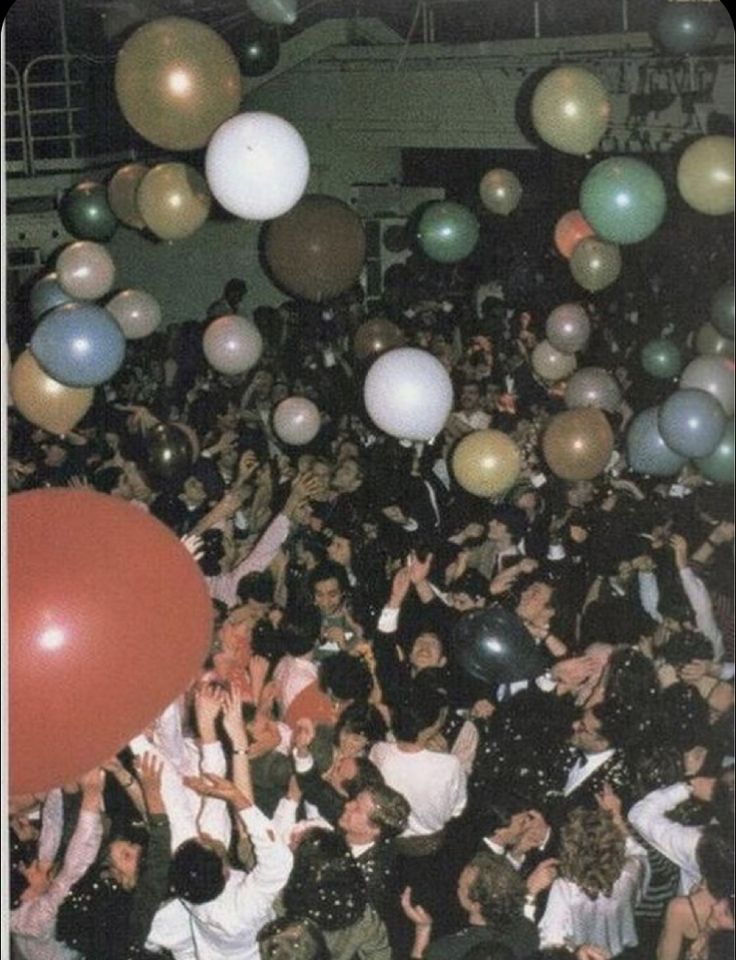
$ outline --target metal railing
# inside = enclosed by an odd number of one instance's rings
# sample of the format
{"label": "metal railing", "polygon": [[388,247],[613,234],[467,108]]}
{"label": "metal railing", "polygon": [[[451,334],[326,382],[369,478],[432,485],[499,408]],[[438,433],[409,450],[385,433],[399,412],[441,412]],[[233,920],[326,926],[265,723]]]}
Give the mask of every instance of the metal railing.
{"label": "metal railing", "polygon": [[9,173],[28,175],[30,171],[29,166],[29,155],[26,131],[25,105],[20,74],[13,64],[5,62],[5,152],[6,168]]}

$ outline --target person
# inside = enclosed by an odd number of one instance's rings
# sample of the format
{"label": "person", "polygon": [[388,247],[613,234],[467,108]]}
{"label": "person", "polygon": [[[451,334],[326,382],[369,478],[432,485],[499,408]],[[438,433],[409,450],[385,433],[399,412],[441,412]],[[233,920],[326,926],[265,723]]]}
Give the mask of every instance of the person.
{"label": "person", "polygon": [[329,960],[330,956],[323,934],[318,925],[308,918],[292,919],[284,917],[272,920],[262,927],[257,936],[260,960]]}

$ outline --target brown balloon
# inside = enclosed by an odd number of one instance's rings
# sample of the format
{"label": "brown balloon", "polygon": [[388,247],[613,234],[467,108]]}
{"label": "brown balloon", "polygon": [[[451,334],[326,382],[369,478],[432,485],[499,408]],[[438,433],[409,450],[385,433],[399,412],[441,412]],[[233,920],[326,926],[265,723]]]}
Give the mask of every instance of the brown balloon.
{"label": "brown balloon", "polygon": [[593,229],[587,222],[580,211],[576,209],[567,212],[557,222],[554,232],[554,244],[559,253],[566,259],[570,259],[577,245],[584,239],[594,235]]}
{"label": "brown balloon", "polygon": [[362,360],[374,357],[392,348],[403,344],[404,338],[402,333],[398,326],[384,318],[377,318],[363,322],[355,333],[353,344],[353,351],[356,358]]}
{"label": "brown balloon", "polygon": [[711,324],[706,322],[699,329],[696,338],[695,345],[697,353],[702,356],[712,355],[725,357],[730,359],[734,359],[734,341],[721,335],[719,331]]}
{"label": "brown balloon", "polygon": [[162,240],[177,240],[190,236],[200,228],[208,217],[211,205],[211,196],[204,178],[192,167],[184,163],[171,162],[159,164],[150,170],[140,184],[137,194],[138,209],[149,230]]}
{"label": "brown balloon", "polygon": [[467,435],[460,442],[455,449],[452,460],[453,472],[458,483],[467,491],[479,497],[489,497],[497,495],[509,489],[515,483],[521,468],[521,456],[518,446],[510,437],[498,430],[480,430]]}
{"label": "brown balloon", "polygon": [[122,167],[113,175],[108,184],[108,202],[117,219],[127,226],[137,229],[144,229],[146,225],[138,210],[137,199],[137,191],[141,182],[148,172],[148,165],[141,163],[131,163]]}
{"label": "brown balloon", "polygon": [[265,258],[276,282],[293,295],[312,301],[319,302],[335,297],[350,287],[357,279],[364,263],[366,247],[365,234],[359,217],[348,205],[333,197],[321,195],[307,195],[287,214],[270,222],[267,229],[265,245]]}
{"label": "brown balloon", "polygon": [[481,201],[486,208],[493,213],[505,216],[509,215],[519,204],[522,194],[522,187],[520,181],[513,172],[503,168],[495,168],[488,171],[483,177],[479,186],[479,190]]}
{"label": "brown balloon", "polygon": [[94,395],[94,388],[76,388],[63,385],[54,380],[43,371],[29,350],[25,350],[17,359],[10,372],[9,387],[15,407],[28,421],[54,434],[63,435],[72,430],[90,408]]}
{"label": "brown balloon", "polygon": [[134,32],[119,52],[115,71],[115,86],[117,98],[126,120],[142,137],[163,148],[174,150],[193,150],[204,146],[218,127],[237,112],[242,96],[242,82],[236,58],[227,43],[211,28],[195,20],[179,17],[165,17],[146,24]]}
{"label": "brown balloon", "polygon": [[566,480],[590,480],[597,476],[605,469],[614,447],[614,436],[607,419],[600,410],[591,408],[573,409],[556,415],[549,422],[542,440],[543,453],[548,465],[557,476]]}

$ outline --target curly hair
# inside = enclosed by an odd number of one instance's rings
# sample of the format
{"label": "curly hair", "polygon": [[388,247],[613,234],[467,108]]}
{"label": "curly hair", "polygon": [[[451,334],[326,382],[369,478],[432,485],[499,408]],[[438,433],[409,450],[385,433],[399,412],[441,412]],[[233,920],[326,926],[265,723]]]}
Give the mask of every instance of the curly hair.
{"label": "curly hair", "polygon": [[561,876],[575,883],[591,899],[595,900],[600,893],[610,897],[615,882],[621,874],[625,861],[625,839],[606,811],[577,809],[571,813],[562,831],[559,870]]}
{"label": "curly hair", "polygon": [[481,913],[489,928],[495,933],[504,933],[511,930],[522,916],[525,892],[524,882],[506,860],[495,855],[484,851],[476,855],[470,862],[469,866],[478,870],[468,889],[468,897],[479,905]]}

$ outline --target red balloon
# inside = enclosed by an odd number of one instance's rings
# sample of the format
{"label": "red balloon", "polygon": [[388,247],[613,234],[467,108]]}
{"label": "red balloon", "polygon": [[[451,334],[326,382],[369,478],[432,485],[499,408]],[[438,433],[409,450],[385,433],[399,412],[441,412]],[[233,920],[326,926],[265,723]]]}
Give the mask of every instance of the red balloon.
{"label": "red balloon", "polygon": [[594,235],[594,231],[578,209],[565,213],[558,221],[555,227],[554,236],[555,247],[564,258],[569,260],[576,246],[581,240]]}
{"label": "red balloon", "polygon": [[172,532],[141,509],[116,497],[85,491],[46,489],[12,495],[8,502],[9,530],[9,669],[10,793],[42,792],[76,778],[105,761],[148,724],[196,677],[211,640],[212,609],[204,579],[193,559]]}

